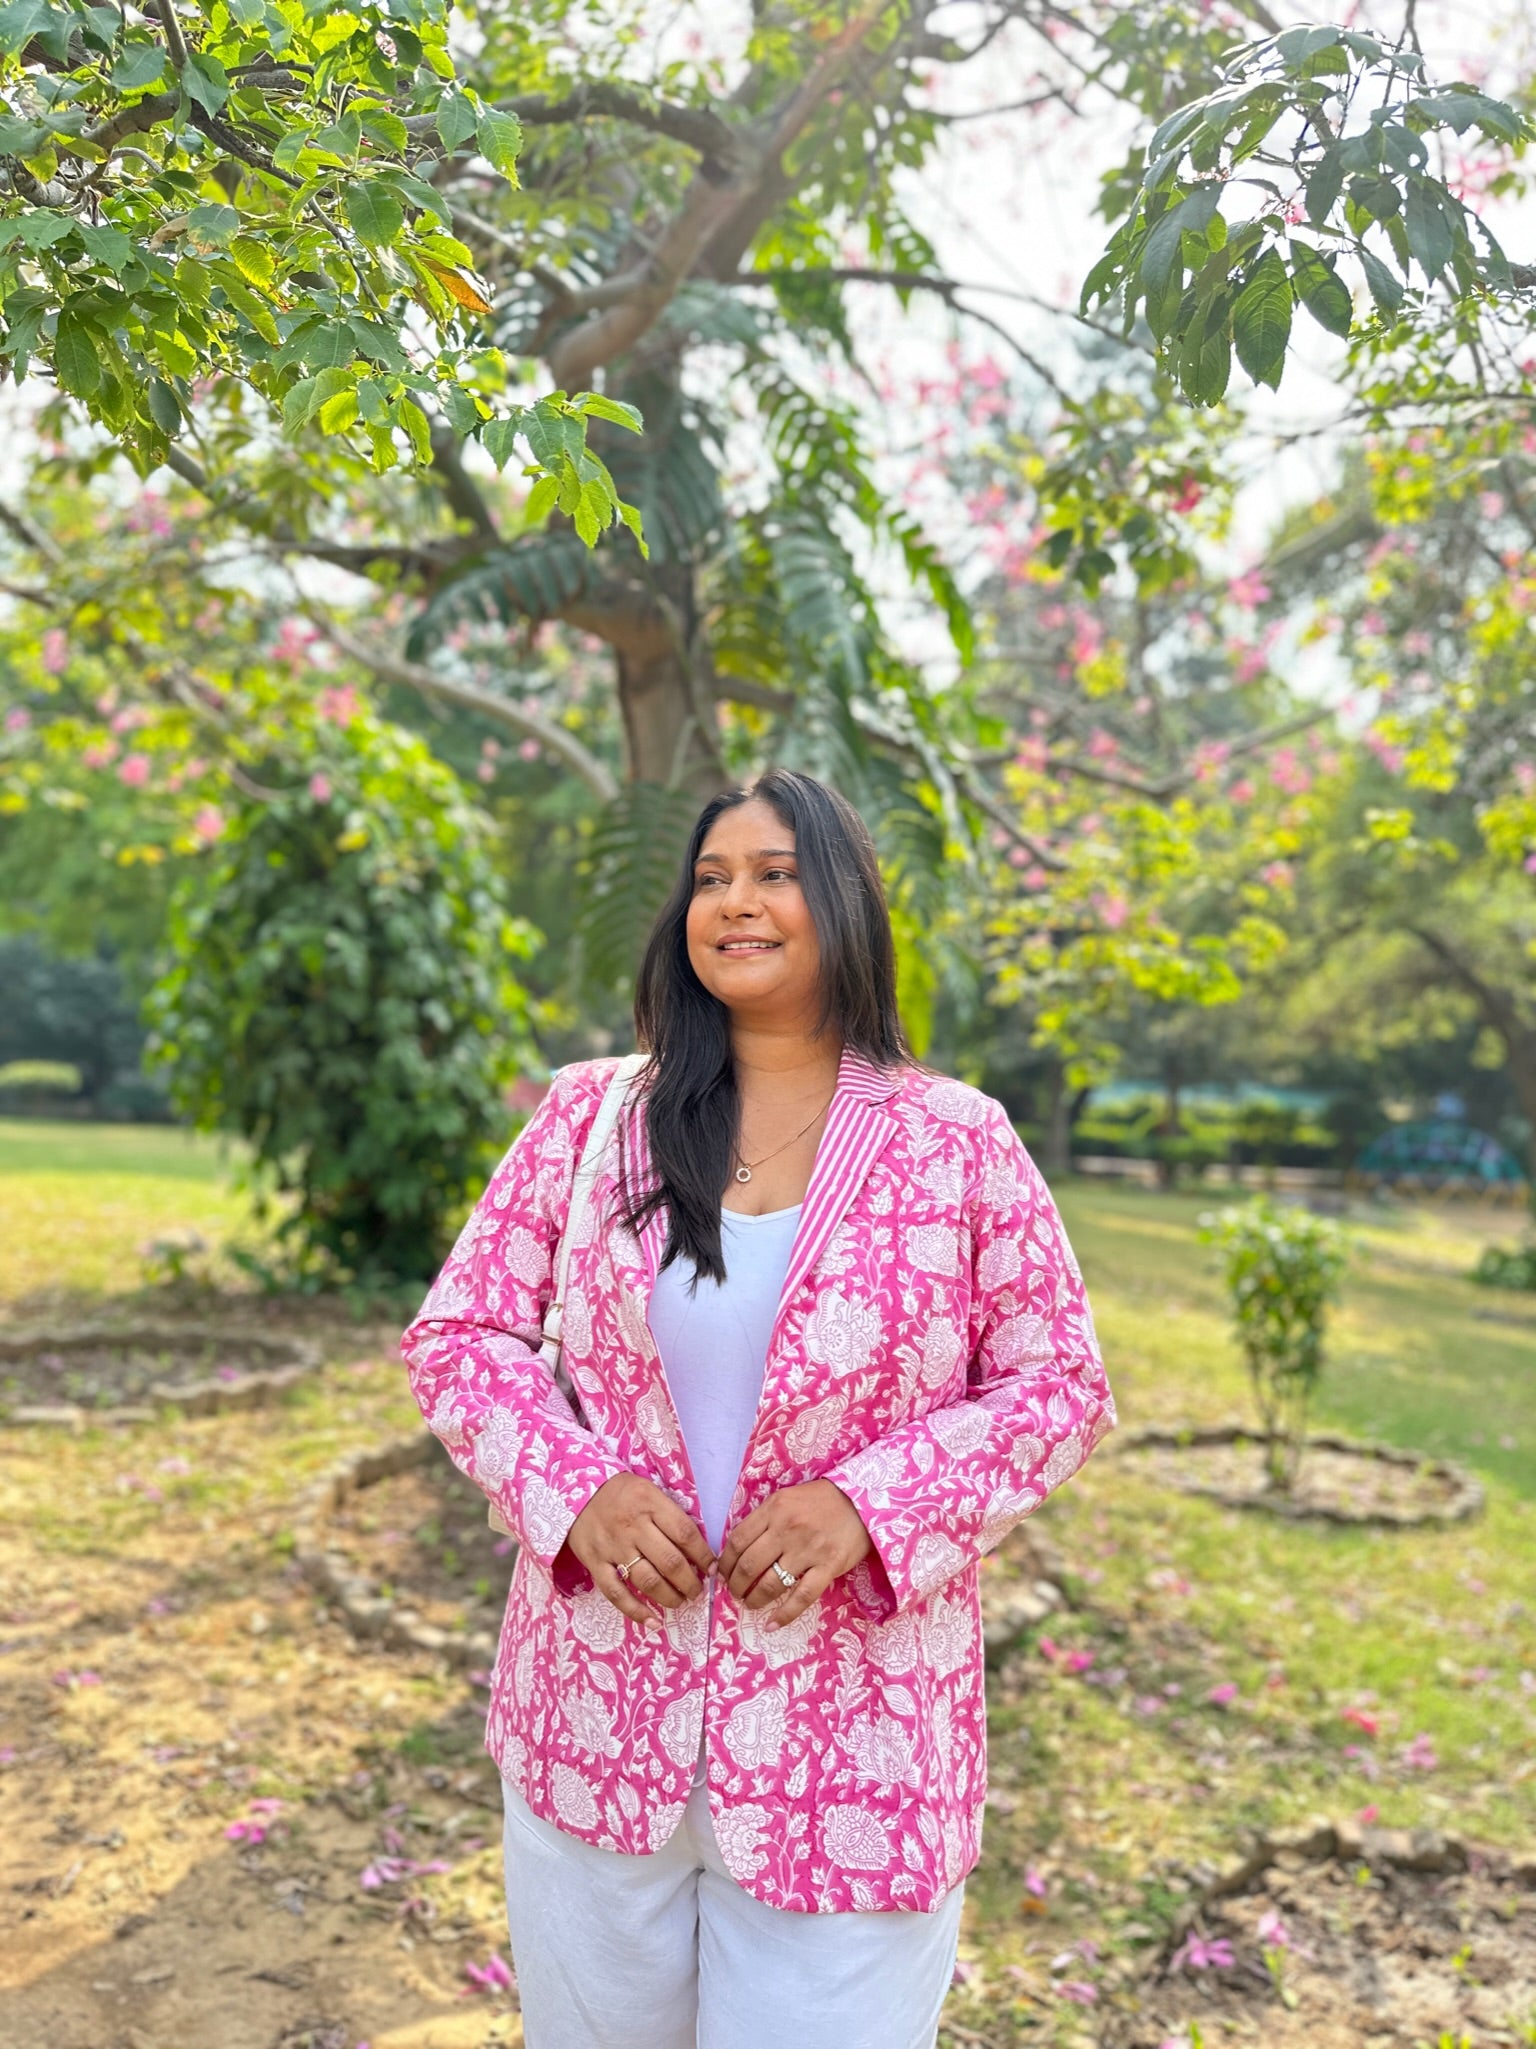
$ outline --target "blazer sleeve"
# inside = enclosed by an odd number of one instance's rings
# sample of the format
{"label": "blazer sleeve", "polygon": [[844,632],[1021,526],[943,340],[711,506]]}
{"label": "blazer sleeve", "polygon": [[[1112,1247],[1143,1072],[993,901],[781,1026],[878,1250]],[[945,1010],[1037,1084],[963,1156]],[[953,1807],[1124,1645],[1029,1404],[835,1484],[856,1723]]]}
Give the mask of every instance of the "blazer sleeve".
{"label": "blazer sleeve", "polygon": [[980,1133],[977,1168],[965,1196],[972,1274],[968,1377],[965,1398],[908,1422],[863,1448],[826,1475],[851,1499],[868,1530],[890,1592],[870,1573],[879,1608],[891,1614],[925,1598],[999,1542],[1074,1472],[1117,1420],[1081,1275],[1048,1189],[999,1105],[989,1102]]}
{"label": "blazer sleeve", "polygon": [[563,1069],[497,1169],[401,1344],[412,1391],[426,1421],[459,1468],[478,1485],[535,1560],[550,1569],[576,1517],[600,1485],[626,1468],[578,1420],[540,1351],[544,1318],[553,1293],[556,1259],[583,1144],[598,1112],[613,1064],[604,1062]]}

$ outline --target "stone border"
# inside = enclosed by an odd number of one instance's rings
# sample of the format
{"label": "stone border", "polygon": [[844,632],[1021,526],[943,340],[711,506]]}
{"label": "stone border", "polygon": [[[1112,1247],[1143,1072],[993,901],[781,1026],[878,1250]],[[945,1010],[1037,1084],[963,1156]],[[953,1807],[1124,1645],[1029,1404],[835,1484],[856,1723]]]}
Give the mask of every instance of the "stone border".
{"label": "stone border", "polygon": [[442,1449],[433,1434],[425,1429],[373,1449],[353,1454],[335,1463],[304,1496],[294,1528],[296,1562],[317,1591],[338,1607],[353,1636],[444,1656],[453,1666],[490,1668],[495,1658],[496,1640],[487,1634],[457,1634],[428,1623],[415,1611],[377,1593],[368,1578],[356,1572],[345,1554],[325,1548],[324,1524],[328,1515],[361,1490],[380,1481],[426,1464]]}
{"label": "stone border", "polygon": [[[1448,1502],[1412,1512],[1393,1509],[1359,1510],[1304,1505],[1266,1493],[1246,1493],[1183,1480],[1173,1482],[1182,1492],[1237,1509],[1257,1510],[1291,1520],[1324,1522],[1351,1527],[1410,1528],[1470,1520],[1483,1513],[1486,1497],[1481,1483],[1453,1461],[1427,1458],[1378,1441],[1353,1439],[1333,1432],[1308,1433],[1306,1445],[1421,1471],[1450,1482],[1454,1491]],[[1150,1425],[1118,1435],[1108,1447],[1119,1456],[1147,1447],[1177,1449],[1242,1442],[1264,1443],[1264,1433],[1235,1422],[1213,1425]]]}
{"label": "stone border", "polygon": [[315,1342],[296,1336],[273,1336],[199,1324],[142,1324],[122,1325],[77,1325],[58,1332],[22,1336],[0,1332],[0,1365],[46,1352],[83,1351],[106,1345],[186,1349],[232,1342],[277,1360],[273,1366],[222,1378],[153,1383],[148,1391],[153,1403],[93,1408],[77,1404],[20,1404],[0,1411],[0,1424],[57,1426],[77,1430],[89,1424],[118,1425],[153,1421],[161,1406],[174,1406],[190,1417],[264,1406],[321,1366],[321,1349]]}
{"label": "stone border", "polygon": [[[338,1608],[354,1636],[445,1656],[453,1664],[471,1668],[493,1665],[497,1641],[487,1634],[460,1635],[426,1623],[417,1612],[379,1594],[343,1553],[325,1548],[324,1520],[352,1496],[374,1483],[428,1463],[440,1446],[430,1431],[423,1430],[337,1461],[304,1496],[294,1528],[295,1559],[311,1584]],[[1054,1547],[1033,1531],[1028,1533],[1034,1576],[993,1589],[982,1578],[983,1634],[987,1664],[997,1663],[1027,1631],[1067,1603],[1057,1579],[1062,1567]]]}
{"label": "stone border", "polygon": [[1294,1827],[1263,1833],[1246,1854],[1232,1860],[1201,1886],[1195,1898],[1181,1905],[1174,1918],[1171,1942],[1149,1961],[1148,1976],[1166,1967],[1167,1956],[1211,1904],[1249,1892],[1276,1865],[1288,1869],[1334,1861],[1355,1865],[1380,1865],[1420,1875],[1449,1875],[1469,1870],[1475,1858],[1483,1868],[1524,1888],[1536,1890],[1536,1853],[1519,1854],[1473,1842],[1457,1834],[1425,1828],[1410,1830],[1363,1826],[1354,1820],[1335,1822],[1320,1816]]}

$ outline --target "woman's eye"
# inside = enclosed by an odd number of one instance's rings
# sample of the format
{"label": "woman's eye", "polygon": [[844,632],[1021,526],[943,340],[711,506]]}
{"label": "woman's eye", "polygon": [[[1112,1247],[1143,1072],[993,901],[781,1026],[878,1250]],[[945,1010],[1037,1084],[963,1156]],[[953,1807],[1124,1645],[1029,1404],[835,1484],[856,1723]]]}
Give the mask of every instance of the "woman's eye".
{"label": "woman's eye", "polygon": [[765,873],[764,880],[779,880],[794,882],[797,878],[793,871],[781,869],[773,869]]}

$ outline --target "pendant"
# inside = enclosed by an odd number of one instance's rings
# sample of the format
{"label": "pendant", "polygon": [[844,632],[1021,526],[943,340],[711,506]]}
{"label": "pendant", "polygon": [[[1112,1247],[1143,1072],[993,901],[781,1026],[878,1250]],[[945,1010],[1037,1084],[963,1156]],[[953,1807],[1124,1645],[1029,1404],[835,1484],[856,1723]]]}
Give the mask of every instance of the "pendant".
{"label": "pendant", "polygon": [[734,1178],[740,1183],[748,1183],[752,1178],[751,1169],[745,1165],[741,1165],[736,1171]]}

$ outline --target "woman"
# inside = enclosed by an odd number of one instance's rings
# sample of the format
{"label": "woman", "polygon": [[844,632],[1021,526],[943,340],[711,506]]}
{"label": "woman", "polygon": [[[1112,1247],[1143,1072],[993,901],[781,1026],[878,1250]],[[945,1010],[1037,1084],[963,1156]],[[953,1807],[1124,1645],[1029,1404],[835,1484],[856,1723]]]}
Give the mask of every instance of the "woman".
{"label": "woman", "polygon": [[521,1540],[494,1681],[487,1742],[506,1783],[509,1914],[529,2049],[921,2049],[932,2042],[953,1965],[962,1883],[979,1854],[985,1735],[977,1560],[1075,1470],[1114,1417],[1081,1280],[1049,1195],[997,1103],[913,1063],[898,1024],[891,931],[869,832],[842,798],[808,777],[779,771],[706,805],[640,971],[636,1034],[647,1054],[574,1236],[562,1325],[569,1400],[538,1348],[576,1168],[616,1069],[610,1060],[567,1067],[500,1167],[403,1345],[429,1423]]}

